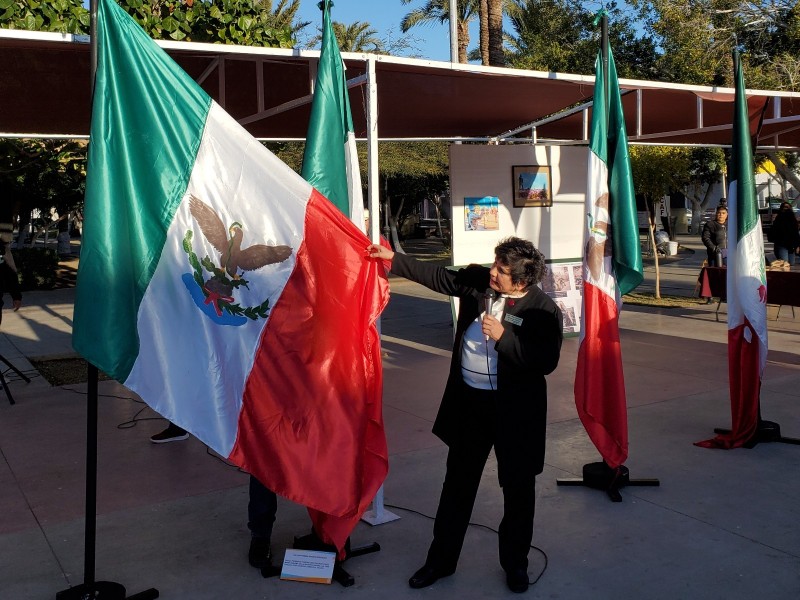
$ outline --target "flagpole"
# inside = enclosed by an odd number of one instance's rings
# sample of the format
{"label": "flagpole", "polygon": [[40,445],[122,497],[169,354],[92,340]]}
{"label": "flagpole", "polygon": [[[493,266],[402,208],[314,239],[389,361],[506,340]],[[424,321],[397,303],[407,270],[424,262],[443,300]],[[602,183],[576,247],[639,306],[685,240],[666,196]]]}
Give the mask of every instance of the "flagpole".
{"label": "flagpole", "polygon": [[449,21],[450,45],[451,63],[458,63],[458,41],[457,18],[458,14],[457,5],[457,0],[449,0]]}
{"label": "flagpole", "polygon": [[608,33],[608,20],[607,15],[604,11],[601,20],[601,49],[603,76],[603,87],[604,105],[606,109],[606,113],[603,115],[603,119],[608,123],[609,91],[609,79],[608,75],[609,67],[609,54],[608,50],[609,46]]}
{"label": "flagpole", "polygon": [[[115,582],[95,580],[96,550],[97,460],[98,385],[99,377],[98,367],[87,361],[87,430],[85,504],[84,563],[84,578],[82,584],[57,592],[56,600],[135,600],[151,600],[159,597],[159,593],[154,587],[127,598],[125,586]],[[97,0],[90,0],[90,108],[93,104],[94,88],[98,62],[97,31]]]}
{"label": "flagpole", "polygon": [[[731,229],[734,233],[736,245],[729,254],[726,276],[726,289],[730,291],[728,298],[729,307],[733,304],[735,308],[728,311],[728,332],[729,377],[732,425],[730,429],[714,428],[717,438],[694,443],[701,447],[726,449],[740,447],[752,449],[759,443],[775,442],[800,445],[800,439],[784,437],[777,422],[763,420],[761,412],[761,396],[764,359],[757,374],[757,386],[755,392],[748,393],[746,383],[739,373],[747,373],[746,354],[739,336],[731,333],[741,327],[742,320],[748,328],[759,321],[751,304],[750,310],[745,308],[747,300],[741,280],[747,277],[752,278],[752,269],[749,273],[746,265],[753,262],[764,264],[763,246],[759,246],[760,254],[753,255],[752,244],[743,243],[741,238],[755,234],[757,240],[763,240],[763,234],[759,219],[755,227],[745,230],[748,216],[757,215],[754,183],[752,177],[752,163],[753,149],[758,143],[758,130],[754,136],[750,134],[745,82],[739,51],[734,47],[732,58],[736,93],[733,120],[733,137],[728,196],[729,213],[732,219]],[[765,274],[761,271],[764,298],[759,306],[763,319],[764,344],[763,353],[768,351],[766,340],[766,304],[768,297]],[[750,436],[748,418],[752,414],[747,408],[755,409],[755,430]],[[760,336],[754,332],[746,344],[757,344]],[[742,379],[734,380],[734,372]],[[738,265],[739,260],[746,266]],[[763,111],[759,129],[763,119]]]}
{"label": "flagpole", "polygon": [[[579,416],[603,460],[583,465],[581,478],[557,478],[557,485],[586,486],[604,490],[613,502],[622,502],[620,488],[627,486],[659,486],[658,479],[632,479],[624,463],[627,458],[627,417],[618,328],[619,296],[636,287],[642,280],[642,270],[635,219],[630,216],[635,209],[632,177],[629,166],[625,123],[615,66],[609,45],[607,12],[603,9],[595,15],[594,26],[601,25],[601,38],[597,58],[588,166],[588,183],[586,197],[586,215],[591,225],[585,236],[583,306],[580,344],[574,390]],[[592,267],[588,259],[599,246],[601,255],[606,255],[606,244],[613,244],[612,259],[607,266]],[[608,376],[599,377],[609,386],[587,384],[602,371]],[[592,412],[600,404],[606,405],[607,415],[597,416],[604,411]],[[601,206],[608,213],[605,217],[600,210]]]}

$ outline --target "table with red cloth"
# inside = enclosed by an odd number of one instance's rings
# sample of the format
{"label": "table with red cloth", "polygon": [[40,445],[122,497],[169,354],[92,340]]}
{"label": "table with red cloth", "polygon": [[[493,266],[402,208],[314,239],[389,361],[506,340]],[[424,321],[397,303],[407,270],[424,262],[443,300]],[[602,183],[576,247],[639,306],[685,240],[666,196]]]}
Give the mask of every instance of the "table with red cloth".
{"label": "table with red cloth", "polygon": [[[767,286],[767,304],[800,306],[800,271],[788,271],[766,270]],[[717,308],[717,321],[718,317],[719,305],[726,300],[727,267],[707,267],[702,268],[698,281],[700,288],[699,296],[707,298],[715,297],[720,298]]]}

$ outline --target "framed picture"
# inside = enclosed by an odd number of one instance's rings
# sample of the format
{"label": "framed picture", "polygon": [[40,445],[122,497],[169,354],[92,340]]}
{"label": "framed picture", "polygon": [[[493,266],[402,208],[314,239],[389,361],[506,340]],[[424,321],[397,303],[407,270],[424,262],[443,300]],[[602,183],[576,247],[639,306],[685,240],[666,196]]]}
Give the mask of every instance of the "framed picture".
{"label": "framed picture", "polygon": [[514,207],[552,207],[551,170],[550,166],[528,165],[517,165],[512,167],[512,177],[513,203]]}
{"label": "framed picture", "polygon": [[465,219],[465,231],[480,231],[499,230],[499,197],[487,196],[483,197],[464,197]]}

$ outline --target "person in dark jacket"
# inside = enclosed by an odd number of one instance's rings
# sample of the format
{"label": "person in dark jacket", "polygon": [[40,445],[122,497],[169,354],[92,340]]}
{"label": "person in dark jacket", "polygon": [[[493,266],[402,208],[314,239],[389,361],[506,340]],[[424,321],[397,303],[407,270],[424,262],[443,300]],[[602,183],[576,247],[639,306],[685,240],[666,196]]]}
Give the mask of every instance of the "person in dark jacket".
{"label": "person in dark jacket", "polygon": [[774,244],[774,253],[777,259],[786,261],[791,265],[795,265],[795,253],[800,245],[800,232],[798,229],[798,222],[789,203],[785,202],[780,205],[779,210],[772,223],[769,238]]}
{"label": "person in dark jacket", "polygon": [[701,238],[707,249],[708,263],[709,266],[716,266],[716,255],[719,251],[725,259],[727,252],[727,225],[728,211],[725,206],[717,206],[715,220],[707,222],[704,227]]}
{"label": "person in dark jacket", "polygon": [[547,396],[545,376],[553,372],[559,361],[562,338],[562,314],[553,300],[537,287],[545,272],[544,256],[527,240],[508,238],[495,247],[495,259],[491,268],[474,264],[456,271],[422,262],[375,244],[368,247],[369,256],[391,261],[391,271],[434,290],[459,299],[459,308],[449,376],[433,430],[448,446],[447,468],[435,521],[433,538],[425,564],[408,580],[411,588],[423,588],[455,572],[486,460],[493,446],[497,460],[498,476],[504,499],[504,513],[499,529],[499,556],[509,589],[517,593],[528,590],[528,553],[532,539],[535,504],[535,478],[544,468]]}

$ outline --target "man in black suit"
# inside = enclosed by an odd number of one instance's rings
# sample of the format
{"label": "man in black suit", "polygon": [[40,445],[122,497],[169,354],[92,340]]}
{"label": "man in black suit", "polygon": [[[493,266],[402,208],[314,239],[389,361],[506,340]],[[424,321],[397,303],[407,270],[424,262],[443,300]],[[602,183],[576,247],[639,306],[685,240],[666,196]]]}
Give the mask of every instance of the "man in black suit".
{"label": "man in black suit", "polygon": [[503,240],[496,248],[492,268],[474,265],[455,271],[418,261],[375,244],[368,247],[369,256],[391,261],[391,271],[441,293],[461,299],[449,376],[433,430],[448,446],[447,470],[434,526],[434,536],[425,564],[408,580],[411,588],[423,588],[455,572],[481,477],[490,450],[494,447],[498,466],[498,478],[504,494],[504,515],[499,528],[499,555],[509,589],[517,593],[528,590],[527,557],[532,538],[535,503],[535,476],[543,471],[546,427],[546,376],[557,367],[562,339],[562,314],[554,302],[537,287],[545,272],[544,256],[528,241],[513,237]]}

